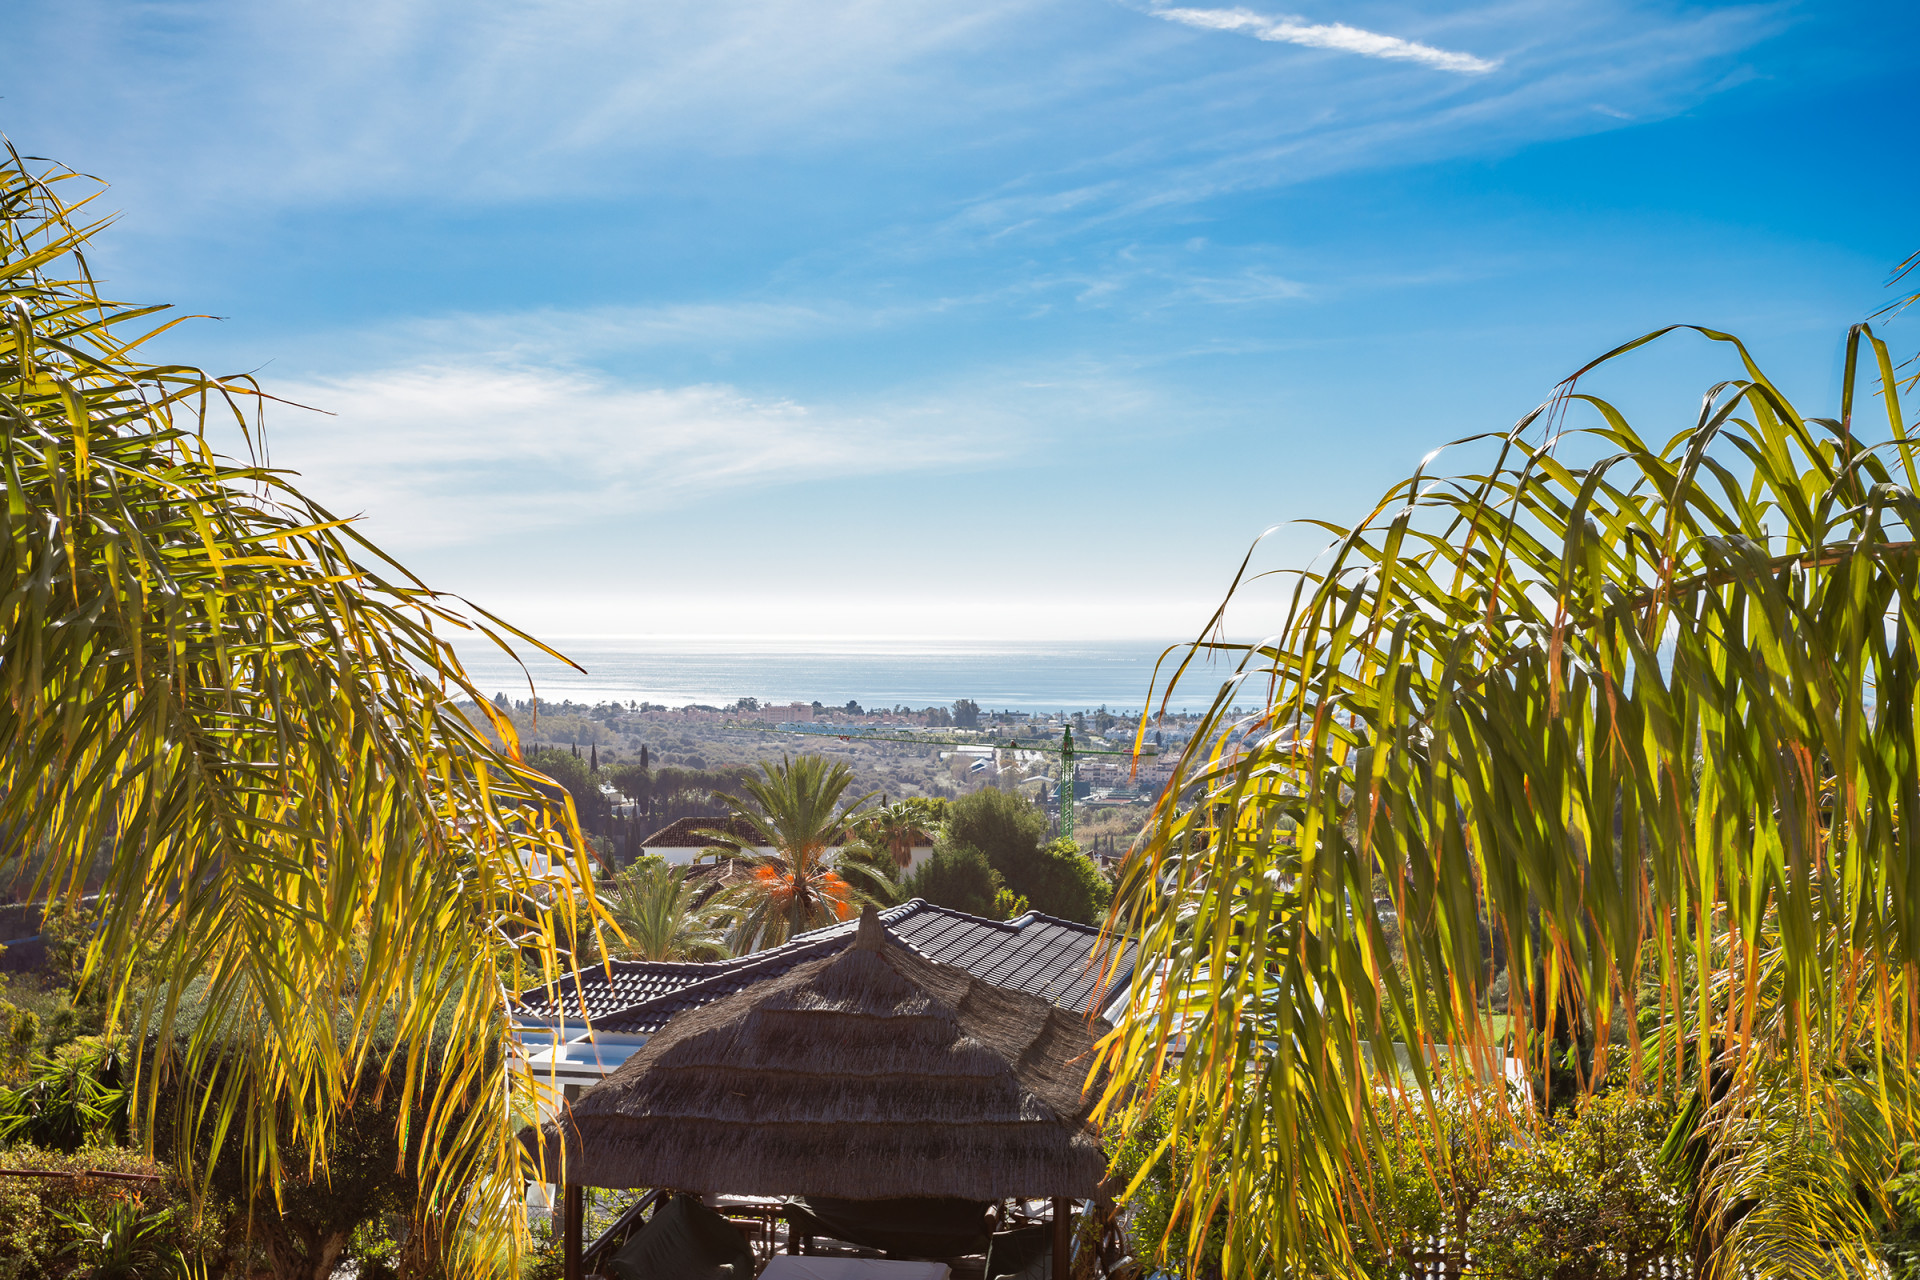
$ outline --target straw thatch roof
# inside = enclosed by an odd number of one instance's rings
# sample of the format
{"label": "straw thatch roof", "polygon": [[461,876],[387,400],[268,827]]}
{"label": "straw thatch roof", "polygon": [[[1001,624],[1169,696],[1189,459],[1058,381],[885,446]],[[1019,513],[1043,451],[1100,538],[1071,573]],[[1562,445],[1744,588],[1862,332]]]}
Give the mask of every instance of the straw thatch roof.
{"label": "straw thatch roof", "polygon": [[870,907],[849,945],[776,974],[678,1018],[544,1132],[548,1142],[566,1141],[566,1178],[586,1185],[870,1199],[935,1195],[989,1200],[1012,1196],[1092,1196],[1105,1170],[1097,1133],[1087,1120],[1094,1098],[1082,1092],[1095,1039],[1105,1027],[1031,995],[990,986],[960,969],[927,960],[891,937]]}

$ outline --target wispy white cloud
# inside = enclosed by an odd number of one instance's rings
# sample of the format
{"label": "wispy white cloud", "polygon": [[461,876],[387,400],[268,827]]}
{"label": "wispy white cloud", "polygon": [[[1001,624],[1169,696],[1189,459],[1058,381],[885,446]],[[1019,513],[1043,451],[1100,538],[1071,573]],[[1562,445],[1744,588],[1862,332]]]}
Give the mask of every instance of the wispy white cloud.
{"label": "wispy white cloud", "polygon": [[277,386],[275,393],[333,416],[281,410],[274,417],[269,441],[272,465],[300,472],[304,489],[337,513],[367,514],[374,537],[405,547],[464,544],[613,520],[638,512],[728,503],[747,491],[829,477],[873,476],[978,464],[1014,450],[1013,436],[995,414],[975,406],[906,404],[853,409],[812,407],[789,399],[754,395],[728,385],[647,386],[576,370],[425,364]]}
{"label": "wispy white cloud", "polygon": [[1264,41],[1341,51],[1375,58],[1410,61],[1437,69],[1459,73],[1487,73],[1499,67],[1501,61],[1448,50],[1339,23],[1311,23],[1298,18],[1270,17],[1245,9],[1205,9],[1156,6],[1149,11],[1170,21],[1201,29],[1243,33]]}
{"label": "wispy white cloud", "polygon": [[[1449,24],[1491,34],[1503,52],[1501,75],[1416,76],[1339,60],[1278,77],[1263,65],[1219,71],[1192,100],[1175,99],[1171,114],[1102,155],[1087,155],[1052,171],[1036,167],[965,203],[915,246],[980,245],[1016,232],[1031,239],[1055,238],[1175,217],[1231,193],[1295,185],[1351,171],[1488,153],[1670,116],[1740,81],[1728,65],[1750,47],[1788,27],[1792,14],[1774,5],[1750,3],[1657,17],[1587,0],[1557,0],[1551,7],[1520,0],[1499,10],[1458,13]],[[1248,10],[1182,9],[1180,13],[1247,16]],[[1144,11],[1166,17],[1176,10],[1159,8]]]}
{"label": "wispy white cloud", "polygon": [[[1223,4],[1130,0],[1110,8],[1072,0],[896,0],[822,0],[804,7],[767,0],[635,5],[618,0],[364,0],[262,6],[239,0],[184,0],[158,7],[78,0],[33,10],[21,46],[86,50],[84,59],[50,59],[7,112],[13,137],[120,183],[127,227],[208,225],[209,211],[244,226],[261,206],[328,210],[399,201],[427,208],[627,198],[639,223],[699,192],[715,221],[796,195],[804,203],[821,171],[833,190],[912,190],[918,227],[945,206],[988,199],[1036,174],[1062,175],[1026,217],[1050,225],[1123,203],[1142,185],[1170,186],[1195,156],[1249,154],[1280,136],[1339,155],[1345,167],[1403,162],[1405,155],[1357,148],[1351,122],[1389,118],[1416,124],[1463,94],[1491,97],[1588,79],[1608,105],[1644,120],[1695,100],[1727,72],[1724,58],[1791,20],[1779,1],[1699,7],[1668,0],[1481,0],[1454,8],[1418,39]],[[1565,111],[1536,95],[1450,126],[1447,150],[1483,150],[1565,133]],[[1173,25],[1355,53],[1292,68],[1283,78],[1220,56],[1228,42],[1188,40]],[[1460,74],[1406,75],[1394,60]],[[1606,119],[1579,102],[1590,129]]]}

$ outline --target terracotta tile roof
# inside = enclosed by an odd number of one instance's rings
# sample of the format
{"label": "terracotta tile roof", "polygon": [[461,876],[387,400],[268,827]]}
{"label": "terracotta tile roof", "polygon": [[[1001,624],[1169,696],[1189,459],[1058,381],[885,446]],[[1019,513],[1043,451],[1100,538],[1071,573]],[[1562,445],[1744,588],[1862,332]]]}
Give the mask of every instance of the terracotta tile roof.
{"label": "terracotta tile roof", "polygon": [[[1074,1012],[1097,1012],[1131,979],[1135,947],[1127,943],[1115,972],[1108,975],[1094,953],[1100,930],[1032,911],[1011,921],[986,920],[916,899],[880,914],[892,935],[929,959],[962,967],[984,982],[1037,995]],[[582,974],[577,996],[572,979],[563,980],[552,994],[520,1005],[519,1017],[552,1020],[564,1005],[567,1015],[578,1018],[582,1001],[597,1030],[651,1035],[675,1015],[737,991],[748,982],[850,945],[857,922],[849,922],[801,935],[784,946],[750,956],[708,963],[615,962],[611,979],[598,965]]]}
{"label": "terracotta tile roof", "polygon": [[641,840],[641,847],[701,848],[716,847],[713,838],[695,834],[702,831],[718,831],[732,834],[750,847],[760,847],[765,837],[750,823],[736,817],[688,817],[679,820]]}

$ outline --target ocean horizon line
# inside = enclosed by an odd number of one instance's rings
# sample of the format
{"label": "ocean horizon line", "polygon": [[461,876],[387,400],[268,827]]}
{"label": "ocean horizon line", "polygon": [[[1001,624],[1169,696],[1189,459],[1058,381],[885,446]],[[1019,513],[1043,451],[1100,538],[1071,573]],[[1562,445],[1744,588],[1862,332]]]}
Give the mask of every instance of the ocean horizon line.
{"label": "ocean horizon line", "polygon": [[[1029,650],[1183,648],[1196,641],[1130,637],[1070,639],[1037,639],[1018,637],[964,637],[944,638],[913,634],[837,633],[793,633],[778,635],[726,632],[538,632],[520,628],[542,643],[558,648],[560,641],[660,645],[716,644],[734,648],[761,646],[775,650],[826,646],[837,652],[856,652],[865,647],[936,652],[1025,651]],[[497,649],[493,642],[475,633],[463,632],[447,637],[455,644]]]}
{"label": "ocean horizon line", "polygon": [[[763,637],[668,636],[657,633],[646,636],[545,636],[542,640],[586,669],[576,669],[520,647],[519,662],[483,639],[466,638],[455,647],[474,684],[516,701],[532,695],[551,702],[726,706],[748,696],[770,704],[819,702],[836,708],[851,702],[876,708],[944,706],[965,697],[990,710],[1092,710],[1101,707],[1144,707],[1164,695],[1164,682],[1179,665],[1182,646],[1151,642],[885,643],[868,636],[860,643],[824,644],[818,636],[775,643]],[[1223,664],[1217,660],[1198,673],[1191,669],[1172,708],[1203,706],[1217,693]]]}

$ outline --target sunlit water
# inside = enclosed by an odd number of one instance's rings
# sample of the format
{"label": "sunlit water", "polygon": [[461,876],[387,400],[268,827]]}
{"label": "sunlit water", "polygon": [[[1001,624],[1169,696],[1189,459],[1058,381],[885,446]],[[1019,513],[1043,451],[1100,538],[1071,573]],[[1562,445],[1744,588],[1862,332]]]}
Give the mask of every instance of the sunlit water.
{"label": "sunlit water", "polygon": [[[744,696],[777,703],[797,701],[839,706],[852,699],[867,708],[943,705],[968,697],[988,710],[1140,709],[1148,697],[1161,647],[1149,643],[1097,644],[979,643],[944,645],[916,642],[798,640],[789,642],[697,637],[542,637],[587,669],[584,674],[543,658],[527,663],[541,699],[558,702],[646,701],[676,707],[692,704],[727,705]],[[528,675],[498,650],[462,643],[459,652],[477,683],[486,693],[505,692],[510,699],[527,698]],[[1209,703],[1225,671],[1196,664],[1171,706],[1197,709]],[[1163,667],[1162,684],[1178,659]]]}

